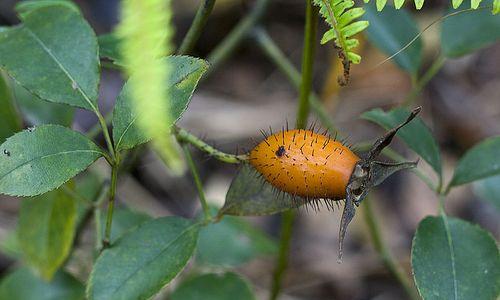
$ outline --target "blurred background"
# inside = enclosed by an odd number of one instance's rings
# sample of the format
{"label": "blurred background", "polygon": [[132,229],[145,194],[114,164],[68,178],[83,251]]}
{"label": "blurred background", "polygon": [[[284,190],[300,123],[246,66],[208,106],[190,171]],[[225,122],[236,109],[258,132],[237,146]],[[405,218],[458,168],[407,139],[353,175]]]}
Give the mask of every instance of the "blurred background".
{"label": "blurred background", "polygon": [[[261,140],[259,129],[280,128],[287,122],[294,124],[298,92],[265,54],[253,38],[245,40],[229,58],[215,68],[209,78],[200,84],[187,111],[179,124],[223,151],[232,153],[248,150],[253,144],[252,139]],[[294,228],[290,264],[285,280],[282,299],[405,299],[405,293],[384,266],[374,250],[361,211],[355,218],[347,236],[343,263],[337,264],[338,229],[341,211],[306,211],[301,209]],[[500,42],[457,59],[446,59],[444,65],[415,98],[414,103],[423,107],[421,116],[432,131],[441,148],[446,181],[450,178],[457,159],[470,147],[487,137],[500,134]],[[347,87],[339,87],[336,80],[341,71],[336,53],[331,45],[319,45],[320,35],[328,29],[321,19],[314,68],[314,88],[335,124],[351,144],[373,140],[384,131],[377,126],[359,118],[360,114],[373,108],[390,109],[403,103],[412,90],[411,76],[391,61],[377,65],[387,57],[363,35],[359,37],[361,44],[357,51],[364,57],[361,64],[352,67],[351,82]],[[426,215],[437,215],[438,199],[432,191],[411,172],[400,172],[371,193],[372,202],[381,226],[383,238],[409,274],[411,241],[418,224]],[[192,218],[200,209],[191,177],[173,178],[155,156],[144,148],[132,154],[134,161],[130,166],[130,173],[123,176],[118,189],[118,203],[155,216],[174,214]],[[299,70],[301,62],[305,5],[304,0],[271,0],[261,23],[278,46]],[[447,213],[471,221],[492,232],[497,240],[500,236],[499,203],[484,201],[474,191],[474,186],[468,185],[453,189],[447,201]],[[204,31],[192,54],[198,57],[206,57],[252,7],[254,0],[218,0]],[[201,172],[208,198],[216,206],[221,206],[237,167],[220,163],[195,150],[194,155]],[[119,0],[76,1],[98,35],[112,31],[119,18]],[[273,269],[273,257],[261,257],[236,268],[250,279],[260,297],[267,297]],[[104,111],[110,111],[124,81],[118,71],[103,68],[100,89],[100,104]],[[20,200],[0,195],[0,244],[5,243],[15,227]],[[174,0],[176,39],[178,45],[190,25],[199,2],[194,0]],[[448,10],[449,0],[426,1],[423,9],[417,13],[407,0],[407,8],[421,30]],[[436,24],[422,35],[423,51],[421,69],[425,71],[440,54],[440,24]],[[276,216],[248,218],[275,239],[279,238],[280,218]],[[19,22],[13,8],[17,1],[1,0],[0,5],[0,25],[11,25]],[[91,113],[77,110],[73,127],[81,131],[88,131],[97,121]],[[417,156],[396,139],[392,147],[411,161]],[[0,275],[8,270],[15,261],[0,251]],[[84,257],[76,260],[73,269],[75,274],[84,274],[89,269]],[[433,177],[432,169],[421,160],[420,167]],[[90,236],[81,243],[93,243]],[[310,122],[318,119],[312,112]]]}

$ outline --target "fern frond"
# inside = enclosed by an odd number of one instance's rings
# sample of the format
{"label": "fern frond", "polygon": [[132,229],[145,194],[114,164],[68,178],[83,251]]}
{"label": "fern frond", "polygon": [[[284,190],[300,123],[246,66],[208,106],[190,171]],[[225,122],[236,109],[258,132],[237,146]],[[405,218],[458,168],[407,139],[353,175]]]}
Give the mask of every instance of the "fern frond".
{"label": "fern frond", "polygon": [[181,173],[185,167],[175,143],[170,134],[170,124],[172,124],[172,116],[166,112],[170,112],[171,104],[174,99],[170,99],[164,86],[172,71],[170,66],[158,62],[158,58],[172,52],[173,47],[171,41],[174,31],[171,22],[172,15],[171,0],[123,0],[122,5],[122,20],[117,29],[118,35],[122,38],[121,49],[125,70],[130,77],[129,82],[133,105],[138,117],[137,124],[153,138],[153,146],[173,172]]}
{"label": "fern frond", "polygon": [[361,60],[361,56],[352,51],[359,45],[359,41],[351,37],[367,28],[369,24],[368,21],[354,21],[364,14],[364,9],[360,7],[354,7],[354,1],[350,0],[313,0],[313,3],[320,8],[320,14],[331,27],[322,37],[321,45],[333,40],[337,49],[339,50],[339,56],[342,60],[344,69],[344,78],[339,80],[340,85],[345,85],[349,80],[350,63],[359,64]]}
{"label": "fern frond", "polygon": [[[498,14],[500,11],[500,0],[494,0],[493,4],[493,8],[492,10],[493,14]],[[376,0],[376,6],[378,11],[381,11],[385,6],[387,2],[387,0]],[[483,0],[471,0],[471,8],[473,9],[477,9],[482,1]],[[404,3],[406,1],[404,0],[394,0],[394,5],[396,9],[400,9]],[[465,0],[452,0],[452,5],[454,9],[458,8],[463,2]],[[424,3],[424,0],[414,0],[415,5],[416,9],[421,9]],[[364,0],[365,3],[367,3],[371,0]]]}

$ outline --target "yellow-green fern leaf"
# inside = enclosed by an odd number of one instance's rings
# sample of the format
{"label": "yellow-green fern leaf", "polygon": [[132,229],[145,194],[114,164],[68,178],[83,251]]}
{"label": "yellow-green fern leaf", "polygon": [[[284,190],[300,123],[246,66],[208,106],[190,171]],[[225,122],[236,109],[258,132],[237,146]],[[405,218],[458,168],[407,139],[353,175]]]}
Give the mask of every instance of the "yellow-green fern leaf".
{"label": "yellow-green fern leaf", "polygon": [[342,85],[347,83],[349,79],[349,72],[351,63],[357,64],[361,62],[361,57],[353,51],[360,43],[353,36],[367,28],[369,24],[368,21],[354,21],[364,15],[364,9],[360,7],[355,7],[354,1],[350,0],[313,0],[313,3],[320,8],[320,14],[331,27],[322,37],[321,43],[324,44],[330,41],[334,42],[336,47],[339,51],[339,56],[342,60],[344,68],[344,78],[338,82]]}
{"label": "yellow-green fern leaf", "polygon": [[500,13],[500,0],[494,0],[493,5],[493,11],[492,9],[493,14],[497,14]]}
{"label": "yellow-green fern leaf", "polygon": [[173,29],[171,23],[172,12],[169,0],[122,0],[122,21],[117,30],[118,35],[122,38],[121,49],[126,72],[130,76],[129,83],[133,105],[138,117],[137,123],[148,135],[153,137],[153,146],[174,173],[180,173],[184,171],[184,163],[170,133],[170,129],[172,122],[172,117],[169,113],[172,99],[169,99],[167,91],[163,87],[171,71],[168,65],[157,62],[159,58],[168,54],[172,51],[171,39],[173,35]]}
{"label": "yellow-green fern leaf", "polygon": [[455,10],[456,9],[462,4],[463,0],[452,0],[452,6]]}
{"label": "yellow-green fern leaf", "polygon": [[[493,8],[492,10],[493,14],[496,14],[500,12],[500,0],[494,0],[493,4]],[[376,6],[378,11],[380,11],[386,6],[387,0],[376,0]],[[474,9],[478,9],[480,4],[483,0],[471,0],[471,8]],[[400,9],[403,5],[405,1],[406,0],[394,0],[394,6],[396,9]],[[414,0],[414,2],[416,9],[421,9],[425,1],[423,0]],[[463,2],[463,0],[451,0],[452,2],[452,7],[455,9],[459,7]],[[369,0],[364,0],[365,3],[369,3],[371,1]]]}

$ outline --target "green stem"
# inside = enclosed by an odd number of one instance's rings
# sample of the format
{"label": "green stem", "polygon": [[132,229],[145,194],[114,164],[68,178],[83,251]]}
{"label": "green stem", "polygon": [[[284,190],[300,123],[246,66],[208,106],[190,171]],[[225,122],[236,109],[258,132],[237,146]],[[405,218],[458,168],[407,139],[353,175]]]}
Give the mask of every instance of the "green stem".
{"label": "green stem", "polygon": [[102,129],[103,134],[110,154],[114,164],[114,160],[116,160],[116,155],[112,141],[109,132],[105,118],[102,115],[99,111],[95,111],[98,118],[99,123]]}
{"label": "green stem", "polygon": [[[296,89],[300,89],[301,81],[301,74],[293,65],[275,43],[269,36],[265,30],[261,28],[257,28],[253,33],[253,35],[261,49],[268,57],[279,69],[283,73]],[[337,130],[320,99],[314,92],[311,92],[309,96],[309,103],[312,109],[319,119],[322,124],[331,132],[335,132]]]}
{"label": "green stem", "polygon": [[193,49],[201,34],[215,3],[215,0],[202,0],[202,2],[198,8],[197,12],[193,21],[178,50],[178,54],[189,54]]}
{"label": "green stem", "polygon": [[407,106],[411,105],[415,101],[416,97],[420,94],[423,89],[428,83],[439,71],[443,66],[446,60],[445,56],[439,55],[438,57],[427,70],[419,79],[415,80],[416,82],[413,87],[412,91],[407,97],[404,102],[404,105]]}
{"label": "green stem", "polygon": [[379,255],[382,260],[384,264],[387,268],[401,285],[404,289],[408,296],[412,299],[418,299],[418,297],[415,290],[412,286],[408,277],[404,272],[401,266],[399,265],[391,254],[382,238],[381,234],[380,227],[375,216],[372,206],[372,200],[368,197],[364,199],[363,208],[363,212],[364,218],[366,223],[375,249]]}
{"label": "green stem", "polygon": [[[309,108],[309,96],[311,92],[313,73],[314,52],[316,41],[316,36],[318,20],[318,10],[312,4],[311,0],[308,0],[306,6],[306,17],[302,64],[302,77],[299,94],[299,105],[297,115],[296,128],[305,128],[307,123]],[[282,213],[282,222],[278,261],[274,271],[270,299],[276,300],[280,292],[282,279],[288,265],[288,260],[294,221],[295,217],[295,212],[291,210]]]}
{"label": "green stem", "polygon": [[271,292],[269,300],[276,300],[281,290],[281,284],[284,273],[288,266],[288,260],[290,245],[292,234],[292,230],[295,217],[295,212],[291,210],[282,213],[281,233],[280,240],[280,244],[278,256],[278,259],[273,275]]}
{"label": "green stem", "polygon": [[97,207],[94,210],[94,216],[95,234],[96,232],[95,241],[95,247],[96,251],[99,251],[103,249],[102,238],[102,234],[101,215],[101,209]]}
{"label": "green stem", "polygon": [[[100,122],[98,122],[86,132],[87,137],[94,139],[100,134],[103,129],[102,127],[102,123]],[[104,119],[106,126],[107,129],[109,124],[110,125],[112,121],[112,116],[114,115],[110,112],[104,116]]]}
{"label": "green stem", "polygon": [[111,231],[115,199],[117,184],[117,180],[118,166],[119,168],[118,162],[114,162],[116,163],[112,165],[111,180],[111,184],[109,192],[109,197],[107,215],[106,222],[105,233],[103,241],[103,248],[107,248],[110,244]]}
{"label": "green stem", "polygon": [[241,20],[231,32],[225,37],[223,41],[219,43],[217,47],[212,51],[208,57],[211,67],[205,75],[205,77],[213,71],[220,64],[227,59],[230,55],[260,20],[269,4],[270,0],[257,0],[251,12]]}
{"label": "green stem", "polygon": [[95,249],[98,251],[102,249],[102,240],[101,209],[101,205],[106,199],[110,189],[109,182],[105,181],[103,184],[101,191],[94,204],[94,216],[95,234],[96,232],[95,241]]}
{"label": "green stem", "polygon": [[191,134],[185,130],[179,127],[174,127],[173,130],[179,142],[184,143],[188,143],[218,160],[227,163],[237,164],[242,162],[248,160],[248,155],[235,155],[222,152],[209,145],[197,137]]}
{"label": "green stem", "polygon": [[318,10],[312,5],[311,1],[308,1],[306,12],[305,37],[304,38],[304,48],[302,60],[302,75],[301,84],[299,92],[299,102],[296,125],[297,128],[306,128],[309,112],[309,97],[312,88],[314,55],[316,40],[318,17]]}
{"label": "green stem", "polygon": [[183,147],[184,153],[193,177],[198,193],[201,204],[204,214],[204,219],[207,223],[211,218],[210,212],[203,189],[203,187],[198,171],[190,153],[189,148],[187,144],[184,144]]}

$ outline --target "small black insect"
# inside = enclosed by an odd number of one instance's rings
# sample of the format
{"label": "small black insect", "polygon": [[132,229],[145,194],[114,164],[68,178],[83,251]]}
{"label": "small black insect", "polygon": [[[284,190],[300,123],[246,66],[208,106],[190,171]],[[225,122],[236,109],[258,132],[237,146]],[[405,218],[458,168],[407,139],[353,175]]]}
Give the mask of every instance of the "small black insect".
{"label": "small black insect", "polygon": [[9,157],[10,157],[10,152],[8,150],[4,149],[3,152],[3,153]]}
{"label": "small black insect", "polygon": [[284,146],[280,146],[276,152],[275,151],[276,156],[281,157],[285,154],[286,151]]}

